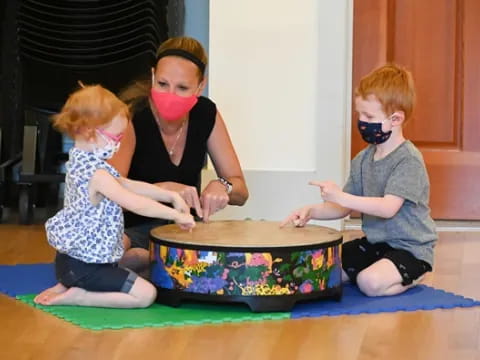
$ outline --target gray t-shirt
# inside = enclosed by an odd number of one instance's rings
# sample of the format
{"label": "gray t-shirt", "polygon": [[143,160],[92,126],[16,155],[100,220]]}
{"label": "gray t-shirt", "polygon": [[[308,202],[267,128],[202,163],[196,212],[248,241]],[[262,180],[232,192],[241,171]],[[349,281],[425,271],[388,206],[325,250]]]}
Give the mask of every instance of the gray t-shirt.
{"label": "gray t-shirt", "polygon": [[408,139],[385,157],[375,161],[374,154],[376,149],[375,145],[371,145],[363,150],[352,160],[350,176],[344,187],[344,191],[353,195],[369,197],[382,197],[388,194],[394,195],[406,199],[398,212],[390,219],[364,214],[362,214],[362,229],[370,243],[385,242],[394,248],[407,250],[417,258],[433,265],[433,248],[438,237],[435,229],[435,225],[430,215],[429,200],[429,179],[421,153]]}

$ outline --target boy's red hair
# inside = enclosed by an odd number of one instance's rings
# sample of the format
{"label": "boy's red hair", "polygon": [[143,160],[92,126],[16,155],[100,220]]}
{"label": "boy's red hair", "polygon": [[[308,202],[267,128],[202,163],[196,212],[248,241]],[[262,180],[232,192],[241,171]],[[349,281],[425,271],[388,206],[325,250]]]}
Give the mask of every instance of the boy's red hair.
{"label": "boy's red hair", "polygon": [[410,72],[404,68],[395,64],[388,64],[376,69],[361,79],[355,91],[355,95],[365,99],[370,95],[374,95],[382,105],[384,112],[389,116],[396,111],[403,111],[405,115],[405,121],[409,119],[413,111],[415,100],[415,91],[413,78]]}

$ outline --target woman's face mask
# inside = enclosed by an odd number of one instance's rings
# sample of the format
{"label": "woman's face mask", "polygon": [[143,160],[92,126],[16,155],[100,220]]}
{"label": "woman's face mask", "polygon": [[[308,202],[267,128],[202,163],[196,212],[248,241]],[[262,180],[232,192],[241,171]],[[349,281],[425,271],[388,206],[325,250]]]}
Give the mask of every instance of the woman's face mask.
{"label": "woman's face mask", "polygon": [[178,120],[182,118],[189,113],[192,108],[194,107],[198,100],[197,96],[193,95],[187,97],[183,97],[169,92],[162,92],[152,87],[151,92],[151,97],[154,105],[157,111],[161,118],[167,121],[174,121]]}
{"label": "woman's face mask", "polygon": [[[182,119],[188,114],[198,101],[198,95],[200,92],[202,85],[198,83],[198,73],[196,68],[186,67],[180,63],[174,63],[183,70],[178,74],[175,72],[171,72],[171,63],[172,59],[165,58],[162,62],[158,64],[156,70],[161,79],[166,79],[158,83],[156,79],[156,73],[152,69],[152,79],[151,98],[158,115],[164,120],[169,121],[176,121]],[[181,84],[185,88],[179,93],[177,89]]]}

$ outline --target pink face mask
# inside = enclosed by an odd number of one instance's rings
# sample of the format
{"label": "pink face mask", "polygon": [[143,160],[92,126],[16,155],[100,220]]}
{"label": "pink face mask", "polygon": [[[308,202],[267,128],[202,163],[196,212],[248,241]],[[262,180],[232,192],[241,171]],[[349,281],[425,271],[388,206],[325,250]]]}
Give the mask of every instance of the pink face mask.
{"label": "pink face mask", "polygon": [[173,121],[178,120],[188,113],[194,106],[197,102],[198,98],[194,95],[188,97],[184,97],[171,93],[161,92],[153,88],[151,90],[151,96],[156,109],[159,115],[164,119],[168,121]]}

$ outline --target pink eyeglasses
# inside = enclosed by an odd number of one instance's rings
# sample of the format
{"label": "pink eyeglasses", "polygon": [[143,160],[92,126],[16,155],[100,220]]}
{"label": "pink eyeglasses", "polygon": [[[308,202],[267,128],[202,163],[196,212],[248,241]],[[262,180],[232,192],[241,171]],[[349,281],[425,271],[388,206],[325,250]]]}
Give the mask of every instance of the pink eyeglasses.
{"label": "pink eyeglasses", "polygon": [[124,133],[123,132],[118,134],[119,135],[114,135],[102,129],[98,128],[96,129],[100,132],[99,133],[107,137],[117,143],[120,142],[124,135]]}

